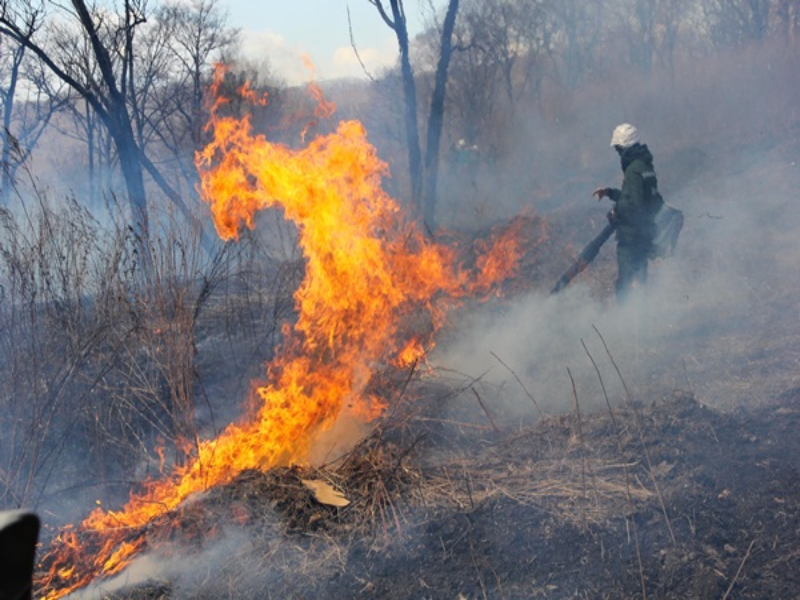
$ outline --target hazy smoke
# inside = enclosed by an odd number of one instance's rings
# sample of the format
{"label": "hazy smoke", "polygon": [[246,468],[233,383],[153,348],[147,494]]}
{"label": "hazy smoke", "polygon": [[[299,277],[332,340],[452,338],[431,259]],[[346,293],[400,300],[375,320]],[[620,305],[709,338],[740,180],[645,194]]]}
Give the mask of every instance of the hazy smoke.
{"label": "hazy smoke", "polygon": [[[746,402],[759,381],[766,391],[791,384],[790,372],[779,382],[771,372],[736,373],[736,364],[747,365],[745,357],[763,346],[786,317],[783,301],[792,298],[784,286],[797,278],[795,265],[800,244],[795,233],[800,222],[800,213],[791,203],[800,175],[798,144],[756,135],[749,143],[730,148],[725,142],[660,151],[660,146],[670,146],[669,139],[651,136],[646,140],[656,157],[656,167],[668,202],[684,210],[686,221],[675,258],[651,264],[649,284],[626,305],[620,307],[612,297],[600,300],[590,295],[580,278],[556,298],[536,292],[503,307],[482,305],[461,315],[453,327],[457,332],[435,355],[436,366],[481,379],[477,385],[493,390],[491,401],[514,413],[535,414],[535,407],[512,375],[492,354],[496,355],[515,372],[547,413],[574,409],[568,367],[576,379],[580,403],[592,406],[604,406],[599,380],[581,340],[585,342],[600,371],[612,402],[625,397],[620,380],[595,328],[601,333],[634,396],[650,403],[676,389],[694,389],[703,401],[726,407]],[[591,237],[590,219],[602,219],[604,210],[588,198],[588,187],[584,207],[573,208],[574,220],[586,223],[586,241]],[[595,183],[619,186],[621,177],[613,154],[605,147],[601,159],[609,164],[606,178]],[[613,239],[603,249],[597,263],[615,262]],[[746,389],[739,385],[746,376],[751,380]],[[615,276],[615,267],[607,268],[609,280]]]}
{"label": "hazy smoke", "polygon": [[283,540],[276,529],[260,539],[254,532],[218,526],[217,541],[207,540],[202,550],[192,551],[183,546],[168,551],[158,551],[138,556],[119,576],[96,583],[69,597],[74,600],[97,600],[110,597],[123,590],[129,595],[133,589],[167,589],[169,597],[177,600],[200,597],[209,598],[235,597],[240,598],[263,598],[265,589],[276,589],[276,581],[286,574],[280,570],[288,564],[297,565],[302,559],[299,548]]}

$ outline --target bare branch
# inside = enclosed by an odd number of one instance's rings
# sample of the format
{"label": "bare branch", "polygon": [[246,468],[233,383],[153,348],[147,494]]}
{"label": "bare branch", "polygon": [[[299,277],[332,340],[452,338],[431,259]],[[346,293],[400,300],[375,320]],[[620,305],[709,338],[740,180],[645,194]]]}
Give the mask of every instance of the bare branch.
{"label": "bare branch", "polygon": [[0,17],[0,35],[4,35],[23,45],[33,52],[56,76],[66,83],[82,96],[86,98],[97,112],[107,118],[107,114],[104,107],[95,94],[85,87],[59,67],[52,59],[42,48],[26,37],[11,23],[7,21],[4,17]]}
{"label": "bare branch", "polygon": [[356,44],[353,31],[350,11],[348,5],[347,9],[348,23],[349,34],[350,38],[351,46],[360,65],[364,73],[370,81],[375,82],[377,81],[374,78],[368,71],[361,57]]}
{"label": "bare branch", "polygon": [[390,18],[387,13],[383,5],[382,0],[368,0],[366,1],[376,7],[381,17],[387,25],[393,30],[397,31],[397,23]]}

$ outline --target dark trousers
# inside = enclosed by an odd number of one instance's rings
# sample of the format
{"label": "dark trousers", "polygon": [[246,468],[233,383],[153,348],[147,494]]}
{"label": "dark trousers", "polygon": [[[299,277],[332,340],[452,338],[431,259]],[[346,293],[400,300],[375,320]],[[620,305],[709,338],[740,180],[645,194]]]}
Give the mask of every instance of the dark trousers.
{"label": "dark trousers", "polygon": [[647,281],[649,248],[643,244],[618,242],[617,249],[618,277],[615,284],[616,297],[619,301],[623,301],[631,289],[637,284],[644,285]]}

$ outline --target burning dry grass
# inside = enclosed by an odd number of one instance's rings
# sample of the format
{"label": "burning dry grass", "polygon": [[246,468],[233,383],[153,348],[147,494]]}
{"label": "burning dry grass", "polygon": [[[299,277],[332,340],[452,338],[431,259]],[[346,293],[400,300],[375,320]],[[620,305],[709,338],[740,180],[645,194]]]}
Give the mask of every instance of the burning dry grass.
{"label": "burning dry grass", "polygon": [[[622,463],[613,448],[602,443],[600,448],[591,448],[578,440],[573,417],[548,417],[534,427],[506,438],[492,431],[452,454],[453,447],[438,448],[428,442],[445,422],[429,415],[427,419],[418,414],[425,401],[414,402],[414,414],[393,414],[348,454],[320,468],[300,467],[275,468],[267,472],[245,470],[230,483],[191,498],[181,506],[129,535],[131,541],[146,539],[144,547],[154,552],[161,564],[183,555],[178,584],[163,572],[150,581],[121,588],[110,597],[120,599],[186,597],[186,590],[178,592],[172,586],[192,586],[191,597],[218,597],[226,591],[238,597],[250,597],[244,590],[269,582],[270,589],[302,595],[302,587],[346,571],[356,556],[373,555],[377,558],[388,556],[442,515],[468,514],[501,500],[538,512],[557,526],[601,527],[620,517],[630,518],[634,503],[649,501],[653,492],[638,480],[628,493],[625,471],[637,468],[637,462]],[[187,565],[207,559],[205,548],[228,544],[238,540],[222,559],[214,552],[214,577],[196,577],[186,584]],[[340,492],[350,502],[343,508],[320,502],[307,484],[308,479],[321,482]],[[136,573],[141,559],[128,568]]]}
{"label": "burning dry grass", "polygon": [[[800,522],[800,507],[778,482],[783,476],[776,460],[786,452],[774,444],[791,430],[800,411],[782,412],[783,425],[772,433],[759,431],[701,405],[691,395],[680,394],[649,406],[631,405],[583,417],[580,430],[575,414],[547,417],[529,427],[511,432],[501,420],[499,430],[475,428],[467,435],[452,435],[456,427],[441,418],[443,385],[415,381],[405,393],[423,395],[386,418],[362,443],[344,456],[316,469],[295,467],[243,472],[230,483],[193,497],[144,529],[148,552],[121,573],[122,582],[102,581],[103,597],[124,600],[151,598],[380,597],[406,598],[422,579],[445,597],[455,597],[462,590],[499,597],[530,597],[531,590],[565,583],[552,574],[561,573],[582,589],[624,598],[637,595],[641,578],[652,597],[719,597],[730,585],[749,585],[772,591],[797,558],[787,523]],[[306,480],[326,483],[350,501],[345,507],[319,502]],[[486,416],[476,404],[464,421],[484,423]],[[640,560],[631,553],[636,538],[642,545]],[[660,594],[658,586],[672,586],[678,595]],[[765,574],[761,580],[749,578],[749,569]],[[663,492],[667,518],[656,498]],[[764,495],[772,501],[774,512],[763,504]],[[542,580],[543,572],[557,580]]]}
{"label": "burning dry grass", "polygon": [[[417,426],[380,427],[353,452],[321,469],[268,467],[292,461],[246,462],[244,471],[218,480],[220,487],[194,495],[146,525],[133,529],[117,545],[131,544],[156,551],[156,555],[180,554],[187,547],[208,547],[241,528],[247,529],[247,543],[222,562],[228,583],[197,578],[193,597],[216,597],[236,595],[252,581],[279,580],[278,589],[291,590],[303,576],[317,580],[321,574],[344,571],[359,552],[372,556],[390,552],[443,514],[471,515],[490,506],[506,503],[544,515],[557,528],[571,527],[585,531],[633,519],[642,504],[652,509],[652,496],[658,495],[666,527],[672,532],[656,480],[670,475],[674,464],[666,459],[652,462],[641,441],[642,431],[632,436],[633,412],[621,429],[608,429],[608,423],[583,433],[572,418],[547,419],[532,432],[502,441],[503,432],[492,421],[490,429],[473,428],[487,436],[478,450],[470,449],[468,458],[458,456],[422,465],[415,450],[425,444],[423,423],[433,424],[431,415],[415,421]],[[308,335],[315,347],[326,347],[340,330],[353,337],[350,317],[363,321],[363,306],[347,311],[342,326],[329,327],[330,318],[320,319],[330,333],[318,339]],[[307,479],[318,481],[340,492],[350,503],[346,506],[331,506],[319,502],[305,483]],[[374,343],[365,344],[356,339],[355,348],[374,345],[381,360],[400,348],[386,348],[383,335]],[[320,402],[350,397],[321,386]],[[338,292],[323,302],[314,302],[312,313],[347,296]],[[371,393],[374,380],[360,368],[353,371]],[[380,309],[367,334],[386,322],[386,311]],[[390,260],[403,263],[408,248],[404,243]],[[100,548],[89,532],[82,542],[91,550]],[[348,372],[335,360],[330,373],[336,377]],[[261,202],[261,190],[250,190],[248,179],[243,190]],[[243,435],[230,444],[238,450],[251,435]],[[476,266],[485,275],[493,270],[491,261]],[[286,437],[293,441],[309,427],[302,426]],[[406,346],[400,353],[405,358],[405,349],[422,352],[422,345]],[[533,233],[534,219],[519,222]],[[485,293],[487,286],[475,281],[475,289]],[[377,360],[372,356],[362,363],[370,368]],[[639,556],[639,572],[644,583],[643,562]],[[527,237],[541,242],[544,232]],[[497,258],[510,258],[513,253],[499,252]],[[331,288],[351,291],[352,284]],[[376,296],[371,284],[365,298]],[[536,263],[521,263],[533,272]],[[297,406],[298,402],[286,401],[281,406]],[[426,242],[420,238],[418,245],[425,250]],[[273,434],[273,425],[263,428]],[[418,354],[403,364],[411,364]]]}
{"label": "burning dry grass", "polygon": [[[333,134],[316,139],[299,151],[277,144],[252,131],[250,120],[221,116],[217,110],[229,101],[219,96],[212,112],[213,141],[197,158],[203,197],[211,207],[217,232],[225,239],[240,238],[240,228],[254,227],[257,212],[278,206],[296,226],[306,274],[294,295],[297,319],[283,328],[284,343],[267,368],[266,380],[255,386],[250,414],[208,440],[200,440],[194,421],[192,360],[197,308],[174,340],[175,353],[158,356],[170,372],[180,370],[169,393],[184,422],[175,437],[195,441],[185,461],[177,461],[170,476],[146,482],[120,511],[97,509],[75,530],[64,530],[46,557],[50,573],[41,581],[51,599],[86,585],[95,578],[115,574],[153,541],[149,531],[198,493],[233,482],[243,471],[267,471],[290,464],[310,464],[316,439],[346,420],[365,427],[386,409],[384,396],[371,390],[374,373],[388,363],[401,367],[415,364],[434,344],[432,336],[444,323],[447,312],[463,298],[492,294],[498,282],[512,275],[523,248],[521,221],[486,241],[476,242],[474,268],[463,269],[457,251],[428,239],[380,186],[388,170],[368,141],[361,123],[342,122]],[[372,491],[374,511],[367,513],[399,526],[401,522],[383,477]],[[426,315],[430,324],[406,338],[397,336],[405,316]],[[159,324],[155,333],[162,337],[166,327]]]}

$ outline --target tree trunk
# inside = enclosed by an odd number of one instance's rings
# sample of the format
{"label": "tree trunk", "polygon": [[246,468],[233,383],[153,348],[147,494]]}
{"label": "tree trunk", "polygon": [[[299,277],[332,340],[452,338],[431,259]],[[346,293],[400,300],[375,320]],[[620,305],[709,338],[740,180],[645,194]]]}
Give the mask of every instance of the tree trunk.
{"label": "tree trunk", "polygon": [[396,34],[401,57],[401,69],[403,85],[405,112],[405,126],[408,155],[412,202],[417,214],[421,216],[423,179],[422,166],[417,114],[417,103],[416,86],[413,72],[410,61],[408,33],[405,19],[400,10],[396,0],[392,0],[391,4],[393,12]]}
{"label": "tree trunk", "polygon": [[443,26],[440,48],[440,54],[435,77],[435,86],[431,102],[426,143],[425,168],[425,196],[423,216],[427,229],[432,232],[436,230],[436,220],[437,190],[441,137],[444,118],[444,106],[446,91],[447,75],[452,52],[452,35],[459,4],[459,0],[450,0]]}
{"label": "tree trunk", "polygon": [[149,222],[147,204],[142,167],[140,160],[140,151],[136,143],[126,107],[117,103],[113,103],[106,114],[106,126],[117,150],[119,161],[126,187],[131,215],[131,224],[145,277],[149,280],[152,263],[150,254],[149,233]]}
{"label": "tree trunk", "polygon": [[11,161],[12,157],[12,146],[14,142],[10,129],[20,65],[26,48],[21,44],[13,54],[12,65],[3,111],[2,139],[2,163],[0,167],[2,171],[2,177],[0,183],[0,205],[8,206],[11,196],[11,189],[13,182]]}
{"label": "tree trunk", "polygon": [[89,203],[93,210],[97,205],[97,186],[95,168],[95,151],[94,128],[94,124],[91,105],[85,100],[85,111],[88,155],[87,158],[88,164],[89,186]]}

